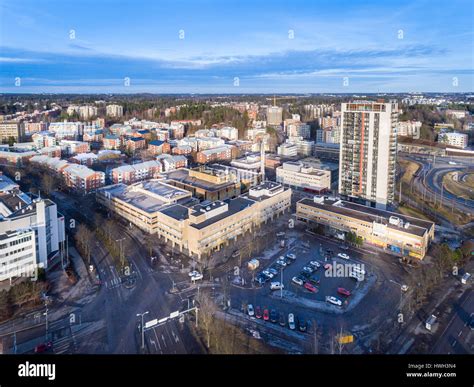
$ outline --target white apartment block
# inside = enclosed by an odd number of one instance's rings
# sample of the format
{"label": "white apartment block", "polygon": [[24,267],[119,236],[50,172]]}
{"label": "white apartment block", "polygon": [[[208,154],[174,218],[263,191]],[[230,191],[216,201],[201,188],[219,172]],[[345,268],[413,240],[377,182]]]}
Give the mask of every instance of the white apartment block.
{"label": "white apartment block", "polygon": [[83,134],[83,128],[84,124],[81,122],[69,122],[66,121],[62,122],[57,122],[49,124],[49,131],[55,133],[55,135],[58,140],[62,139],[66,139],[77,140],[79,136]]}
{"label": "white apartment block", "polygon": [[48,267],[48,262],[59,253],[60,245],[65,239],[64,217],[57,212],[56,204],[48,199],[32,198],[17,189],[12,191],[0,193],[0,263],[1,267],[0,280],[20,276],[25,268]]}
{"label": "white apartment block", "polygon": [[445,132],[447,133],[443,133],[439,134],[438,138],[438,142],[441,143],[460,148],[465,149],[468,145],[468,135],[463,133],[453,132]]}
{"label": "white apartment block", "polygon": [[398,124],[398,128],[397,135],[399,136],[403,136],[410,137],[415,139],[419,139],[420,137],[420,132],[422,124],[422,122],[418,121],[399,121]]}
{"label": "white apartment block", "polygon": [[111,105],[107,105],[106,108],[106,112],[107,116],[114,117],[122,117],[123,115],[123,107],[120,105],[113,104]]}

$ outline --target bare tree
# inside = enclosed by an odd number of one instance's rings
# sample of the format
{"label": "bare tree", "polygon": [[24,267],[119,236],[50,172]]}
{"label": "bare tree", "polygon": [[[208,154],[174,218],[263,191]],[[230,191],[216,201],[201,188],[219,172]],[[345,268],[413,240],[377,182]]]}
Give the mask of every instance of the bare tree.
{"label": "bare tree", "polygon": [[94,235],[91,231],[86,225],[81,223],[79,225],[75,234],[75,239],[82,251],[82,253],[86,255],[89,264],[90,264],[91,252],[92,244],[94,240]]}
{"label": "bare tree", "polygon": [[202,291],[197,299],[199,306],[199,324],[203,331],[206,337],[207,348],[210,348],[211,339],[211,335],[215,322],[215,318],[216,306],[211,298],[208,293]]}

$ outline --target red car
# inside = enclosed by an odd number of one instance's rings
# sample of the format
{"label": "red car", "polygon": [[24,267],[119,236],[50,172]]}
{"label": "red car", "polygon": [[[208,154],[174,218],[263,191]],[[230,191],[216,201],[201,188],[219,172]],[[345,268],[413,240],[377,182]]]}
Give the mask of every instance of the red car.
{"label": "red car", "polygon": [[339,288],[337,289],[337,293],[338,293],[345,296],[350,296],[351,294],[351,292],[343,288]]}
{"label": "red car", "polygon": [[48,343],[43,343],[36,346],[34,351],[36,352],[34,353],[43,353],[47,351],[52,348],[52,342],[46,342]]}
{"label": "red car", "polygon": [[262,314],[261,309],[259,306],[257,306],[255,312],[255,317],[258,319],[262,318]]}
{"label": "red car", "polygon": [[263,312],[263,320],[268,321],[269,319],[269,311],[266,307]]}
{"label": "red car", "polygon": [[304,286],[308,291],[313,292],[313,293],[317,291],[316,287],[314,287],[311,283],[307,282],[305,282]]}

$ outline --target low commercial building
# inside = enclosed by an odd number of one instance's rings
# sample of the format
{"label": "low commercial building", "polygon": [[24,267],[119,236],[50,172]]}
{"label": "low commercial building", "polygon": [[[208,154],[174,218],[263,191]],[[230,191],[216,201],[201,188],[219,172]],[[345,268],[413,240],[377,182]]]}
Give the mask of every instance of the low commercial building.
{"label": "low commercial building", "polygon": [[217,172],[214,170],[201,168],[193,170],[183,168],[167,174],[167,182],[172,185],[179,188],[184,189],[192,193],[192,196],[202,200],[216,201],[217,200],[224,200],[237,197],[241,194],[241,185],[236,176],[231,174],[227,174],[224,172]]}
{"label": "low commercial building", "polygon": [[102,188],[97,193],[97,201],[143,230],[164,239],[183,252],[200,260],[227,245],[246,233],[254,231],[258,226],[271,220],[289,210],[291,203],[291,190],[273,182],[267,182],[250,190],[248,194],[226,201],[207,201],[193,205],[190,192],[172,186],[164,182],[160,182],[155,180],[130,186],[120,184]]}
{"label": "low commercial building", "polygon": [[153,179],[143,182],[136,183],[128,186],[122,183],[104,187],[98,190],[96,194],[97,202],[118,215],[123,217],[144,231],[153,234],[158,232],[158,229],[162,229],[162,233],[166,235],[168,225],[160,221],[159,214],[160,211],[172,205],[189,201],[191,197],[191,193],[185,190],[177,188],[171,185],[161,181]]}
{"label": "low commercial building", "polygon": [[416,218],[341,200],[334,197],[315,196],[313,200],[306,198],[297,202],[296,213],[297,220],[321,225],[329,232],[344,238],[350,232],[362,238],[364,242],[384,249],[389,253],[419,259],[423,259],[434,236],[435,223]]}
{"label": "low commercial building", "polygon": [[294,162],[290,161],[285,163],[276,169],[276,181],[288,186],[302,188],[320,193],[331,189],[331,173],[329,170],[319,169],[299,161]]}

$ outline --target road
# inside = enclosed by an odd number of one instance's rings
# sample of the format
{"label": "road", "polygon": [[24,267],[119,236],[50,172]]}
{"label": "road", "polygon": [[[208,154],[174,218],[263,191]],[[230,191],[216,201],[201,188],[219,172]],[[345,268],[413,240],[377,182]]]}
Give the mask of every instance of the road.
{"label": "road", "polygon": [[474,168],[474,161],[462,159],[455,161],[457,165],[455,166],[448,164],[453,158],[445,157],[437,157],[435,162],[430,156],[418,154],[401,154],[399,158],[409,160],[420,164],[421,168],[418,172],[413,182],[418,191],[423,193],[426,190],[432,197],[436,197],[440,201],[442,196],[448,206],[452,202],[456,203],[456,208],[463,209],[467,212],[474,210],[474,200],[459,197],[450,193],[446,189],[442,189],[442,178],[446,173],[454,171],[464,171],[468,168]]}
{"label": "road", "polygon": [[469,290],[454,307],[453,315],[447,326],[433,348],[432,354],[474,354],[474,339],[473,328],[469,325],[474,317],[474,294],[472,290]]}

